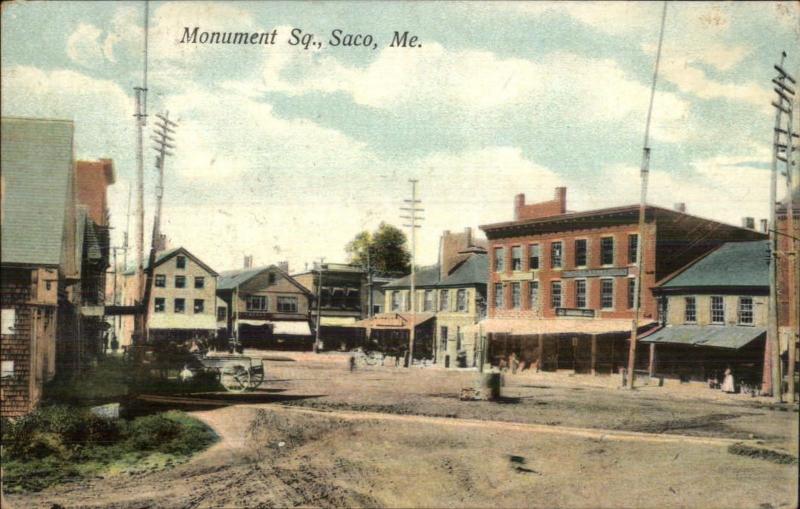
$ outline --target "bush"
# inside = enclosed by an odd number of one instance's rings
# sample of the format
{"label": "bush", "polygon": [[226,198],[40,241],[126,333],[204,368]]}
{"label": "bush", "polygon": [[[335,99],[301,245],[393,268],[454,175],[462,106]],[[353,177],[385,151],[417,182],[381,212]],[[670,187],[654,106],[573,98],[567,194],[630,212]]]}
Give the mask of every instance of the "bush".
{"label": "bush", "polygon": [[129,424],[127,432],[129,444],[135,449],[142,450],[150,450],[157,449],[162,445],[171,441],[181,433],[181,427],[179,423],[160,415],[152,415],[137,418]]}

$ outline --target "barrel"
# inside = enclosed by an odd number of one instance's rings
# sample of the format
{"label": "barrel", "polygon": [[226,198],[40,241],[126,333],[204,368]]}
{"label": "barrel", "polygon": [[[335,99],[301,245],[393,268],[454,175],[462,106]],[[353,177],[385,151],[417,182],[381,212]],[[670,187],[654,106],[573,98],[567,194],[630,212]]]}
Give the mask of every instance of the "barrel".
{"label": "barrel", "polygon": [[482,375],[481,380],[481,393],[486,400],[495,400],[499,399],[501,390],[501,373],[497,372],[490,372]]}

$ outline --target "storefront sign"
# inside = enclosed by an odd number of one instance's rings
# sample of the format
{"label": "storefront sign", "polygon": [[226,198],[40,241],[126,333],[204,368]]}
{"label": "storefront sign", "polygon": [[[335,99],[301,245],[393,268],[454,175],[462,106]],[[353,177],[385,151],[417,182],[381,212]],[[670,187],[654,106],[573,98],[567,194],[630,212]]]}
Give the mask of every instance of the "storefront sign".
{"label": "storefront sign", "polygon": [[591,309],[575,308],[556,308],[556,316],[573,317],[580,317],[593,318],[595,315],[595,311]]}
{"label": "storefront sign", "polygon": [[626,276],[630,273],[628,268],[605,268],[603,269],[585,269],[565,271],[562,272],[562,277],[567,278],[596,277],[605,277]]}

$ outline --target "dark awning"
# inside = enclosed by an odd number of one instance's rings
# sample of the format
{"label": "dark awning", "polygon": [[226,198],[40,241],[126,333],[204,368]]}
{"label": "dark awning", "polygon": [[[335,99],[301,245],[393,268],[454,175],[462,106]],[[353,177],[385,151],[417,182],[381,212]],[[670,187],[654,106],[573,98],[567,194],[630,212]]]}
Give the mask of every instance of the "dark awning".
{"label": "dark awning", "polygon": [[669,344],[699,347],[708,347],[732,349],[739,349],[760,338],[766,334],[766,328],[762,327],[738,326],[718,326],[714,325],[704,326],[681,325],[679,326],[668,326],[642,339],[641,343]]}

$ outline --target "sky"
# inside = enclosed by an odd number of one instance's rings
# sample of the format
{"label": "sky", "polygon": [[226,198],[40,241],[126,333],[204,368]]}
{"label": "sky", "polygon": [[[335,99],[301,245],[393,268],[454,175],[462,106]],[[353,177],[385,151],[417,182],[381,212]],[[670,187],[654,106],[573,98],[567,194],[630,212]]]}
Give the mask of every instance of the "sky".
{"label": "sky", "polygon": [[[288,260],[293,273],[324,256],[327,262],[346,261],[344,246],[362,229],[373,229],[382,221],[401,227],[403,200],[411,197],[410,179],[419,179],[418,196],[425,211],[417,243],[418,264],[435,263],[440,233],[512,219],[514,194],[525,193],[528,203],[552,198],[555,186],[568,186],[567,208],[574,211],[638,203],[641,154],[662,3],[294,2],[154,2],[149,2],[148,113],[166,112],[178,122],[175,154],[166,163],[163,229],[173,246],[182,245],[218,271],[241,267],[243,255],[252,253],[257,266]],[[782,51],[789,52],[784,68],[800,77],[800,9],[797,3],[676,3],[668,5],[661,64],[653,113],[648,203],[670,207],[684,201],[689,213],[738,225],[742,216],[767,217],[773,122],[771,78]],[[109,191],[114,245],[122,245],[129,191],[136,173],[133,87],[142,85],[144,2],[62,2],[2,4],[2,115],[72,119],[75,123],[75,148],[78,159],[113,158],[118,178]],[[203,31],[278,32],[274,46],[180,44],[185,26]],[[146,143],[146,233],[151,230],[155,176],[154,153]],[[333,29],[346,34],[371,34],[377,47],[335,47],[330,44]],[[394,30],[418,36],[419,47],[389,48]],[[320,48],[288,45],[293,28],[314,36]]]}

